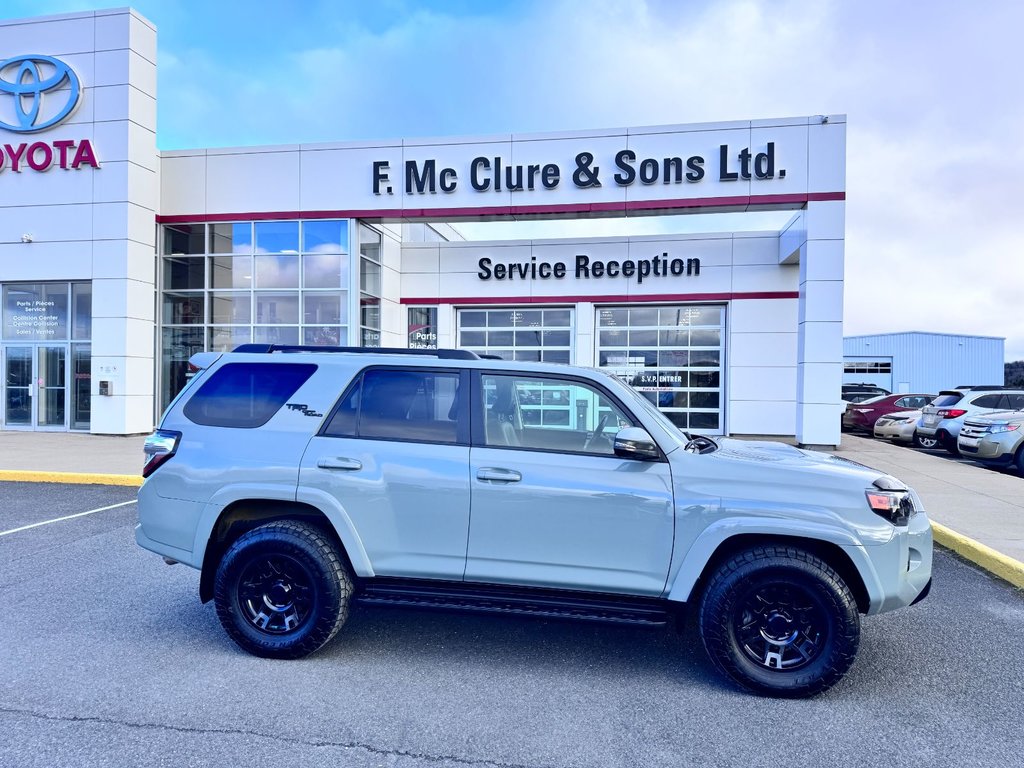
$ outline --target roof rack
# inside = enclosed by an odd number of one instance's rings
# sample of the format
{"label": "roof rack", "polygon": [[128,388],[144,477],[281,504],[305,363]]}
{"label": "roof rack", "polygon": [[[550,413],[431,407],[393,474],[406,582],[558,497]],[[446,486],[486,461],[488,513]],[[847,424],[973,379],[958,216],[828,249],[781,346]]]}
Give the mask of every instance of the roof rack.
{"label": "roof rack", "polygon": [[995,391],[1019,389],[1018,387],[1003,385],[959,385],[955,388],[959,390],[984,391]]}
{"label": "roof rack", "polygon": [[265,354],[278,352],[285,353],[308,352],[331,353],[384,354],[413,355],[435,357],[439,359],[466,359],[473,360],[480,359],[478,355],[468,350],[456,349],[420,349],[377,347],[354,347],[297,345],[261,344],[250,343],[239,345],[231,351],[237,353],[248,353]]}

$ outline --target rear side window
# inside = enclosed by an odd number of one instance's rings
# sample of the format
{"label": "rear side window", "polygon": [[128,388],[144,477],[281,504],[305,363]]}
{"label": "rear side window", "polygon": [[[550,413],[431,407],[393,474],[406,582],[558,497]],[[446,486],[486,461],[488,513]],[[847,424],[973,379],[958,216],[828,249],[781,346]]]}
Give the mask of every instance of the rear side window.
{"label": "rear side window", "polygon": [[443,372],[401,369],[371,369],[364,373],[360,382],[346,394],[323,433],[327,436],[454,444],[459,442],[460,376],[458,372]]}
{"label": "rear side window", "polygon": [[1008,400],[1007,407],[1011,409],[1018,410],[1024,409],[1024,395],[1020,394],[1012,394],[1004,396]]}
{"label": "rear side window", "polygon": [[978,398],[972,401],[973,405],[979,408],[995,408],[999,407],[999,403],[1002,396],[999,394],[990,394]]}
{"label": "rear side window", "polygon": [[958,404],[963,397],[962,393],[953,395],[941,395],[932,401],[930,405],[937,407],[947,407]]}
{"label": "rear side window", "polygon": [[243,428],[257,428],[263,426],[310,377],[317,368],[314,364],[229,363],[221,367],[210,376],[184,407],[184,415],[195,423],[208,426]]}

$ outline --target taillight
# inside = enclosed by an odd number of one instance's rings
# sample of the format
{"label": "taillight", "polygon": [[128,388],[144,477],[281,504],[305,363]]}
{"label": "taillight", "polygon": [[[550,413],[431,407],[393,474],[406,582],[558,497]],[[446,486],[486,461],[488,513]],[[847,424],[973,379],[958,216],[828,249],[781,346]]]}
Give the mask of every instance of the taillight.
{"label": "taillight", "polygon": [[937,415],[941,418],[946,419],[957,418],[965,414],[967,411],[963,409],[939,409]]}
{"label": "taillight", "polygon": [[144,446],[145,463],[142,473],[143,478],[148,477],[160,466],[174,455],[182,436],[180,432],[168,430],[158,430],[146,439]]}

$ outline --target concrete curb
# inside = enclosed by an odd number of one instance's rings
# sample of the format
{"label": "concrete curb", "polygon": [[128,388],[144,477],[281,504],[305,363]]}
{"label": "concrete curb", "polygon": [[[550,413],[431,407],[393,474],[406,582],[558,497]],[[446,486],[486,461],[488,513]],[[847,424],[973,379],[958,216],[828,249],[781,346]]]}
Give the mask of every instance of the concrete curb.
{"label": "concrete curb", "polygon": [[85,473],[79,473],[40,471],[0,470],[0,481],[75,484],[91,484],[140,487],[143,481],[141,476],[117,474]]}
{"label": "concrete curb", "polygon": [[985,545],[933,521],[932,525],[935,542],[953,551],[987,571],[1020,589],[1024,589],[1024,564]]}

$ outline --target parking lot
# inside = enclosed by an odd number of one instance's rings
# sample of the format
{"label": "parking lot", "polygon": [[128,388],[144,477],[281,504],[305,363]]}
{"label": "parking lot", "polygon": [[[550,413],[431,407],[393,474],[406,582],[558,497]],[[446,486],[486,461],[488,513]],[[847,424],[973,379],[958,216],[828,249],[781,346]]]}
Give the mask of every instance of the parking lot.
{"label": "parking lot", "polygon": [[[849,676],[826,695],[806,702],[763,699],[734,691],[713,670],[694,632],[620,628],[527,619],[357,608],[337,639],[316,656],[297,662],[266,661],[240,653],[221,630],[212,607],[197,601],[198,573],[180,565],[169,567],[133,543],[134,491],[128,488],[0,483],[0,600],[5,618],[0,624],[0,726],[0,766],[194,765],[499,766],[603,766],[835,764],[850,765],[1018,765],[1024,746],[1019,720],[1024,698],[1024,602],[1021,593],[946,552],[938,552],[932,596],[914,608],[864,620],[861,653]],[[103,511],[34,527],[25,526],[98,509]]]}

